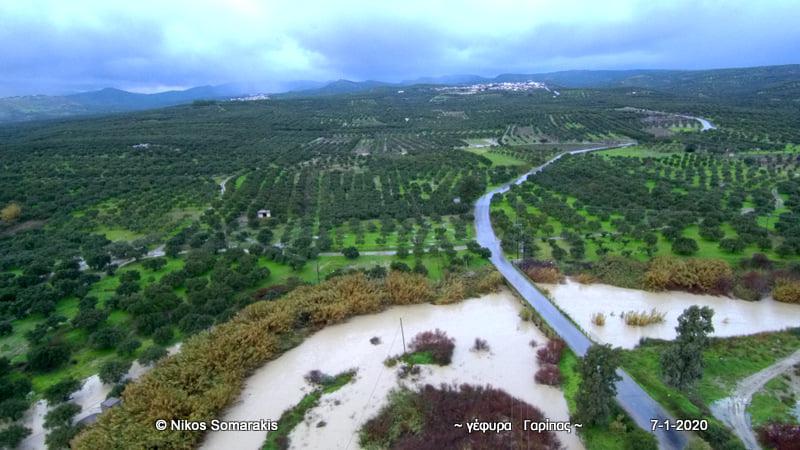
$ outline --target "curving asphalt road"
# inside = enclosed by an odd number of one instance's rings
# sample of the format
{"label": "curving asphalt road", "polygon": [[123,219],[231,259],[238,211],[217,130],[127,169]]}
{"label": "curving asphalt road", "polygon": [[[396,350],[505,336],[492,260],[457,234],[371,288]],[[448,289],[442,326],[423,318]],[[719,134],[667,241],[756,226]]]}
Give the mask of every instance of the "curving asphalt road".
{"label": "curving asphalt road", "polygon": [[[509,282],[531,306],[535,308],[547,322],[564,340],[575,353],[582,356],[593,343],[563,314],[542,294],[534,286],[504,255],[499,241],[492,228],[490,218],[490,206],[492,195],[507,192],[512,184],[518,185],[524,182],[528,177],[541,171],[567,153],[576,154],[612,148],[636,145],[630,144],[602,146],[573,151],[560,154],[539,167],[533,169],[516,180],[494,189],[479,198],[475,206],[475,221],[478,243],[490,249],[492,253],[490,260]],[[651,430],[651,419],[665,420],[671,418],[658,403],[654,400],[626,373],[620,369],[618,373],[623,379],[617,383],[617,400],[620,405],[630,416],[637,425],[647,431]],[[655,432],[661,449],[681,449],[686,445],[687,439],[681,432],[659,430]]]}

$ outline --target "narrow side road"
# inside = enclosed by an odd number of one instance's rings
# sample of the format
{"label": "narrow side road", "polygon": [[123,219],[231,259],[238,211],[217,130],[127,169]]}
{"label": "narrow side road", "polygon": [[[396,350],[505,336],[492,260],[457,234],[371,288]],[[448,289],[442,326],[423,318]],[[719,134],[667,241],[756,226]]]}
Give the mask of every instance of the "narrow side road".
{"label": "narrow side road", "polygon": [[800,349],[789,356],[762,370],[740,381],[736,388],[730,396],[714,402],[710,407],[712,414],[725,424],[732,428],[734,432],[743,442],[748,449],[756,449],[760,448],[751,424],[750,416],[746,411],[753,395],[761,389],[767,382],[789,370],[796,364],[800,363]]}
{"label": "narrow side road", "polygon": [[[492,253],[491,260],[498,270],[529,304],[536,309],[539,313],[577,355],[583,356],[592,343],[584,334],[541,293],[535,287],[504,255],[499,241],[492,228],[490,218],[490,207],[491,199],[495,194],[507,192],[512,184],[518,185],[526,181],[528,177],[541,171],[567,153],[576,154],[619,147],[627,147],[635,144],[630,144],[601,146],[559,154],[544,164],[531,170],[514,181],[494,189],[479,198],[475,206],[475,223],[478,243],[490,249]],[[623,379],[617,383],[617,401],[639,427],[647,431],[651,430],[651,419],[665,420],[671,416],[654,400],[624,371],[618,370]],[[686,436],[676,431],[657,430],[656,433],[661,449],[682,449],[686,444]]]}

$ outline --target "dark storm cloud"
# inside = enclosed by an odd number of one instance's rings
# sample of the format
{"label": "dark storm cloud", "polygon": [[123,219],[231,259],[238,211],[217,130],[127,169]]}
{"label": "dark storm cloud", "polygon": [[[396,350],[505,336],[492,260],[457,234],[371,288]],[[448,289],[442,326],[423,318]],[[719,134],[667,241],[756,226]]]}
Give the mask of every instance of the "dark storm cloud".
{"label": "dark storm cloud", "polygon": [[342,78],[396,80],[457,73],[496,74],[506,72],[530,72],[582,68],[703,68],[800,62],[800,29],[792,22],[800,13],[800,7],[793,1],[752,2],[707,0],[699,2],[620,0],[606,2],[523,0],[375,2],[348,0],[337,2],[305,2],[277,0],[211,0],[160,2],[149,0],[120,3],[96,0],[37,0],[0,5],[0,95],[66,92],[112,86],[142,90],[242,81],[269,90],[288,80]]}

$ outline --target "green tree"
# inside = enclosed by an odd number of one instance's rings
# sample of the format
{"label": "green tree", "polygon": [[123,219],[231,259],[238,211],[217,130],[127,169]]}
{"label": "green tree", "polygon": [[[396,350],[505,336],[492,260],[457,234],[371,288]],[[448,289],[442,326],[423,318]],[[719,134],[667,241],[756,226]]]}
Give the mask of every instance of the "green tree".
{"label": "green tree", "polygon": [[355,259],[359,257],[359,253],[356,247],[347,247],[342,250],[342,253],[346,258],[351,259]]}
{"label": "green tree", "polygon": [[24,438],[31,434],[31,430],[18,424],[13,424],[0,431],[0,448],[7,448],[12,449],[17,447]]}
{"label": "green tree", "polygon": [[695,253],[699,250],[699,246],[695,240],[687,237],[678,237],[673,240],[672,246],[672,251],[677,254],[686,256],[691,255]]}
{"label": "green tree", "polygon": [[678,318],[677,337],[668,349],[662,353],[660,362],[664,379],[667,384],[680,389],[685,390],[702,377],[704,365],[703,358],[703,351],[709,346],[708,334],[714,331],[712,319],[714,310],[706,306],[700,307],[695,305],[686,309]]}
{"label": "green tree", "polygon": [[167,351],[163,347],[156,345],[151,345],[143,351],[138,360],[140,364],[145,365],[149,365],[159,360],[167,355]]}
{"label": "green tree", "polygon": [[70,377],[61,380],[45,389],[43,395],[50,405],[51,405],[66,401],[72,393],[80,388],[82,384],[80,381]]}
{"label": "green tree", "polygon": [[127,361],[117,360],[110,360],[102,365],[99,372],[99,377],[102,382],[108,384],[113,384],[118,382],[123,378],[130,368],[131,363]]}
{"label": "green tree", "polygon": [[82,428],[77,426],[66,425],[64,426],[60,426],[53,429],[48,433],[45,439],[45,442],[49,450],[62,449],[66,449],[70,448],[70,442]]}
{"label": "green tree", "polygon": [[29,352],[28,357],[29,367],[35,371],[48,371],[60,366],[68,361],[70,356],[70,349],[64,342],[52,342],[51,343],[42,345],[35,347]]}
{"label": "green tree", "polygon": [[74,403],[63,403],[48,411],[44,418],[44,427],[50,429],[62,426],[67,426],[71,424],[73,417],[81,411],[81,407]]}
{"label": "green tree", "polygon": [[616,389],[615,383],[622,378],[615,372],[620,364],[620,355],[618,350],[614,349],[608,344],[602,345],[594,344],[579,363],[579,369],[581,380],[576,398],[578,420],[585,425],[601,425],[606,423],[611,415]]}
{"label": "green tree", "polygon": [[21,419],[30,405],[28,401],[23,398],[11,397],[0,402],[0,418],[15,421]]}

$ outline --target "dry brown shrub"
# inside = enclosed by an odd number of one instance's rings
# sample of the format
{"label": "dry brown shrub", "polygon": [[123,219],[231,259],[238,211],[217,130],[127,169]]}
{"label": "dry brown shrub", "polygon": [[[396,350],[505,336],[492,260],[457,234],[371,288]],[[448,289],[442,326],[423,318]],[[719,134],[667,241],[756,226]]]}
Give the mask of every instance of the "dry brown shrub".
{"label": "dry brown shrub", "polygon": [[645,288],[656,291],[673,289],[699,293],[718,295],[728,294],[733,286],[734,272],[727,262],[717,259],[704,259],[692,258],[684,260],[669,256],[658,256],[651,261],[644,276]]}
{"label": "dry brown shrub", "polygon": [[505,281],[504,276],[492,267],[478,273],[478,277],[475,283],[475,288],[478,293],[490,293],[499,291],[504,284]]}
{"label": "dry brown shrub", "polygon": [[0,210],[0,220],[7,223],[11,223],[15,221],[20,217],[22,210],[20,206],[16,202],[11,202]]}
{"label": "dry brown shrub", "polygon": [[605,313],[599,312],[598,313],[594,313],[591,318],[592,323],[598,326],[604,326],[606,321]]}
{"label": "dry brown shrub", "polygon": [[664,322],[666,314],[658,311],[654,308],[650,312],[644,311],[630,311],[626,312],[621,316],[627,325],[632,326],[645,326]]}
{"label": "dry brown shrub", "polygon": [[575,281],[581,284],[593,284],[599,281],[597,277],[589,273],[582,272],[573,277]]}
{"label": "dry brown shrub", "polygon": [[656,291],[670,289],[674,289],[678,286],[689,286],[694,285],[695,281],[684,260],[669,256],[658,256],[651,261],[647,271],[644,276],[645,285],[648,289]]}
{"label": "dry brown shrub", "polygon": [[394,305],[405,305],[429,302],[433,300],[434,296],[434,292],[425,276],[418,274],[395,271],[390,271],[385,280],[385,287],[390,303]]}
{"label": "dry brown shrub", "polygon": [[439,289],[439,294],[435,302],[438,304],[449,304],[457,302],[467,297],[468,290],[466,284],[462,279],[451,277],[442,283]]}
{"label": "dry brown shrub", "polygon": [[778,279],[775,286],[773,289],[772,295],[775,300],[782,302],[800,304],[800,281],[788,279]]}
{"label": "dry brown shrub", "polygon": [[689,259],[687,262],[687,270],[694,274],[695,284],[686,288],[694,291],[716,295],[720,295],[727,294],[733,286],[733,271],[731,267],[727,262],[717,259]]}
{"label": "dry brown shrub", "polygon": [[537,283],[553,284],[557,284],[563,281],[564,277],[558,269],[554,267],[534,267],[526,270],[526,275],[533,281]]}

